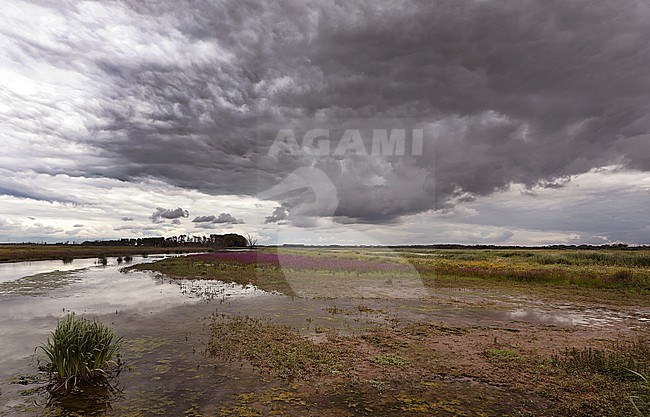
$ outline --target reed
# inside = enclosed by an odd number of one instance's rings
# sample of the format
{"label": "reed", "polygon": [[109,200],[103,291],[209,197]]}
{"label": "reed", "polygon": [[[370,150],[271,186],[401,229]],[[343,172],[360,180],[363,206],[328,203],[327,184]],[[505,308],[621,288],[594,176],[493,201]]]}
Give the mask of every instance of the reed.
{"label": "reed", "polygon": [[646,417],[650,416],[650,382],[649,377],[644,374],[637,372],[631,370],[630,372],[634,375],[639,378],[639,389],[630,397],[634,410],[638,416],[642,417]]}
{"label": "reed", "polygon": [[92,321],[82,318],[77,318],[73,315],[69,315],[64,319],[59,321],[56,328],[46,342],[39,347],[45,354],[49,362],[45,367],[55,381],[51,391],[58,391],[62,389],[67,391],[75,387],[82,382],[87,382],[99,377],[106,376],[106,370],[111,364],[118,365],[113,359],[121,343],[121,339],[117,339],[112,329],[97,321]]}

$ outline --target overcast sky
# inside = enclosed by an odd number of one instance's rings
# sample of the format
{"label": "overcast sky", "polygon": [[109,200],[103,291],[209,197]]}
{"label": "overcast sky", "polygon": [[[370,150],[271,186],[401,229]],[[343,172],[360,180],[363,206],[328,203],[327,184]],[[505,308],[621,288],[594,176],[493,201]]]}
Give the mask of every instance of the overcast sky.
{"label": "overcast sky", "polygon": [[[609,0],[287,1],[245,0],[221,1],[3,1],[0,17],[0,241],[57,241],[233,232],[259,235],[260,243],[373,244],[461,243],[469,244],[650,243],[650,3],[644,0],[613,2]],[[405,152],[399,152],[400,132],[404,132]],[[319,134],[310,148],[309,132]]]}

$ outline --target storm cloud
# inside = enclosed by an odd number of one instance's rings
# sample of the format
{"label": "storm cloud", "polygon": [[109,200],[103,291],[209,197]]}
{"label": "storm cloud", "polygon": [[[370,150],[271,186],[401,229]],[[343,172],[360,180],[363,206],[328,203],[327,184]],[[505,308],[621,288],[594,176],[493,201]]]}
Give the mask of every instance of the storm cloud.
{"label": "storm cloud", "polygon": [[[152,177],[175,186],[218,196],[260,196],[306,166],[323,172],[320,182],[306,181],[271,198],[280,205],[267,215],[266,222],[314,225],[310,218],[330,217],[342,224],[393,224],[410,215],[444,210],[504,191],[516,182],[529,191],[564,186],[572,177],[611,165],[642,172],[650,172],[650,75],[647,70],[650,59],[650,5],[644,1],[614,2],[601,0],[407,1],[346,2],[322,1],[179,1],[99,3],[44,2],[37,5],[9,0],[0,40],[4,67],[9,75],[0,81],[1,136],[7,152],[0,159],[2,169],[43,174],[111,178],[130,183]],[[280,129],[293,129],[301,145],[304,133],[314,128],[328,129],[337,140],[345,129],[359,129],[366,149],[372,149],[372,129],[423,129],[422,154],[359,155],[355,153],[318,155],[289,149],[269,152]],[[0,193],[48,201],[79,202],[76,195],[56,189],[27,187],[8,174],[0,182]],[[189,217],[186,210],[158,208],[149,218],[154,222]],[[236,223],[240,221],[224,212],[218,216],[198,216],[193,223]],[[325,189],[338,203],[332,211],[331,198],[319,198]],[[507,241],[509,231],[497,237]]]}

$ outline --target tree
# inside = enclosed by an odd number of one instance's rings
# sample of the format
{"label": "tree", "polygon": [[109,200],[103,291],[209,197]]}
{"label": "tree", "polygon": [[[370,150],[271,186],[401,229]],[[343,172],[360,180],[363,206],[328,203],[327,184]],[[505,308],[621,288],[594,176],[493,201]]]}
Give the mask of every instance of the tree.
{"label": "tree", "polygon": [[247,234],[246,237],[246,243],[248,247],[252,249],[253,248],[257,245],[258,241],[258,237],[256,237],[250,234]]}

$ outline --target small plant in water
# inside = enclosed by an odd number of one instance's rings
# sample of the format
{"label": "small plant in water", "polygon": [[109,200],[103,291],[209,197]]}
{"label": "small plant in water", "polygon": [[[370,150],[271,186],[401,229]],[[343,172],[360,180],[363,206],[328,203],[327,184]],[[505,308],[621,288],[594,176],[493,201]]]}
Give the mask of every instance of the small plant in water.
{"label": "small plant in water", "polygon": [[55,382],[51,389],[52,393],[62,390],[68,391],[82,382],[88,382],[99,377],[107,376],[106,369],[111,365],[118,365],[113,359],[120,345],[120,339],[116,339],[115,335],[112,329],[98,322],[75,317],[74,315],[69,315],[63,320],[58,322],[56,329],[52,332],[52,336],[47,342],[39,347],[45,354],[49,362],[45,367]]}

